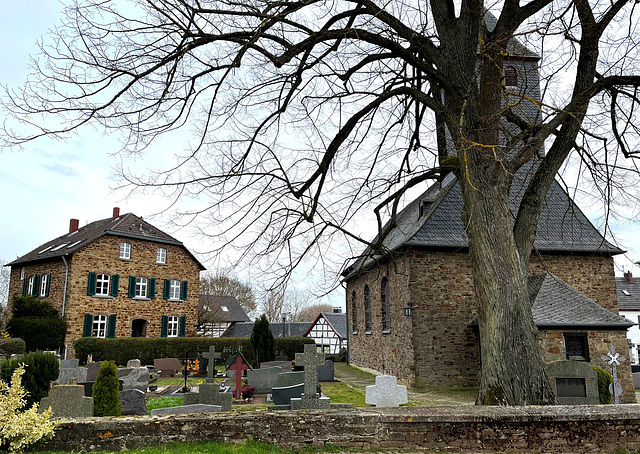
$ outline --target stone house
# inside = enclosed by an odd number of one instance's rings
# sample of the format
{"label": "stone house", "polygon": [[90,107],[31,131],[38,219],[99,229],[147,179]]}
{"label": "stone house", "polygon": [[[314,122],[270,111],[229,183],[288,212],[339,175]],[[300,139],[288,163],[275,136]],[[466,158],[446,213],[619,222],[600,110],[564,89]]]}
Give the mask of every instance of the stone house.
{"label": "stone house", "polygon": [[628,319],[637,323],[628,330],[627,335],[629,346],[629,357],[634,365],[640,364],[640,285],[636,288],[632,272],[629,271],[624,273],[623,277],[616,277],[617,298],[620,314],[624,316]]}
{"label": "stone house", "polygon": [[[454,175],[450,173],[441,181],[435,183],[405,207],[397,216],[396,224],[384,241],[385,254],[373,255],[367,250],[342,272],[346,287],[350,364],[397,376],[402,382],[422,385],[478,386],[480,374],[479,334],[474,303],[473,279],[465,229],[461,217],[463,202],[459,185]],[[560,184],[554,182],[546,197],[531,258],[529,287],[534,318],[539,330],[541,355],[545,362],[567,359],[586,361],[604,368],[609,367],[601,358],[613,344],[622,355],[628,353],[626,331],[633,323],[619,315],[613,257],[624,252],[606,240],[580,210]],[[529,99],[540,99],[538,67],[539,57],[513,39],[508,45],[509,55],[505,56],[505,84],[507,91],[522,93]],[[514,210],[540,158],[537,156],[516,175],[511,190],[512,205]],[[628,361],[618,371],[624,389],[622,401],[636,402]],[[518,114],[532,122],[540,115],[532,102],[517,100]],[[487,25],[491,27],[496,18],[487,17]]]}
{"label": "stone house", "polygon": [[73,344],[77,338],[92,336],[105,338],[126,337],[171,337],[194,335],[196,331],[199,290],[199,273],[205,268],[182,243],[132,213],[120,215],[119,208],[114,208],[112,216],[80,227],[78,219],[71,219],[69,232],[39,246],[30,252],[7,264],[11,269],[9,295],[30,295],[47,300],[61,315],[68,325],[65,341],[66,356],[74,357]]}

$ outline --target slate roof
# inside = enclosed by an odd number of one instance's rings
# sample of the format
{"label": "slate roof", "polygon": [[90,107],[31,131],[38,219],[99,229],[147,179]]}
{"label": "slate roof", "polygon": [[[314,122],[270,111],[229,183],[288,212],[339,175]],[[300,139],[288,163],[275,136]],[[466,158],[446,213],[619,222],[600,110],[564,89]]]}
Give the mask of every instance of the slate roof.
{"label": "slate roof", "polygon": [[620,312],[621,311],[640,311],[640,284],[631,284],[623,277],[616,277],[617,299]]}
{"label": "slate roof", "polygon": [[215,315],[215,319],[221,323],[247,322],[251,320],[242,308],[240,304],[234,296],[223,296],[200,294],[199,297],[199,312],[206,305],[210,313]]}
{"label": "slate roof", "polygon": [[[468,249],[468,240],[461,217],[463,201],[459,184],[454,175],[450,174],[441,182],[436,182],[421,195],[408,204],[397,216],[397,225],[384,240],[383,245],[388,251],[397,251],[407,247],[415,247],[431,249],[464,250]],[[581,253],[615,255],[625,252],[607,241],[593,225],[556,180],[548,191],[540,218],[534,247],[542,253]],[[535,162],[522,168],[512,185],[510,200],[510,207],[515,216],[528,180],[535,167]],[[358,259],[341,273],[347,278],[360,269],[364,269],[373,262],[365,249],[362,257]],[[420,217],[422,203],[429,204]]]}
{"label": "slate roof", "polygon": [[528,285],[534,320],[538,328],[574,328],[578,329],[595,328],[617,330],[625,330],[636,324],[627,319],[606,309],[556,276],[550,273],[529,276]]}
{"label": "slate roof", "polygon": [[[79,228],[74,232],[65,234],[41,245],[30,252],[5,265],[11,266],[44,260],[62,256],[68,256],[90,243],[106,235],[112,235],[120,237],[152,241],[157,243],[170,244],[184,247],[183,243],[155,227],[132,213],[128,213],[115,218],[111,217],[93,222]],[[185,248],[192,257],[198,264],[202,271],[206,268]]]}
{"label": "slate roof", "polygon": [[[536,59],[540,59],[540,56],[536,53],[530,50],[517,39],[514,38],[509,40],[507,44],[507,51],[509,55],[513,56]],[[489,31],[493,31],[497,23],[497,19],[491,12],[487,11],[484,16],[485,22]]]}
{"label": "slate roof", "polygon": [[[253,331],[254,323],[252,322],[243,322],[241,323],[237,323],[226,330],[220,337],[250,337]],[[303,337],[313,322],[286,322],[285,327],[285,337]],[[274,337],[282,337],[283,328],[282,326],[282,322],[269,322],[270,329]]]}
{"label": "slate roof", "polygon": [[348,334],[347,331],[347,313],[321,312],[317,317],[314,322],[312,322],[308,329],[303,336],[308,336],[311,330],[314,326],[318,322],[320,318],[324,318],[329,324],[333,330],[338,336],[341,339],[347,339]]}

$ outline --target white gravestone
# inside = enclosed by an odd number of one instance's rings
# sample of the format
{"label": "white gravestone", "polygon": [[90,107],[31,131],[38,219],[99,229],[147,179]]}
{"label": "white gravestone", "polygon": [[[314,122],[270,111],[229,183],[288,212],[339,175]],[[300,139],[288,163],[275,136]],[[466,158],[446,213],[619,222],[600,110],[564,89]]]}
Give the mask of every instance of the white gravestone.
{"label": "white gravestone", "polygon": [[388,375],[376,376],[376,384],[367,386],[366,389],[366,393],[365,402],[370,405],[374,405],[377,407],[395,407],[408,402],[407,391],[406,386],[398,385],[396,377]]}

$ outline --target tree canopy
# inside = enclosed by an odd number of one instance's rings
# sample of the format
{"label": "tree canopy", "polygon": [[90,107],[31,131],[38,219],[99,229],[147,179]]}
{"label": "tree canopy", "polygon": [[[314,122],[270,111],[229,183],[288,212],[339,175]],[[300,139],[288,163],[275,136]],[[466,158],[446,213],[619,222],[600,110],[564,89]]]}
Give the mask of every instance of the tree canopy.
{"label": "tree canopy", "polygon": [[[632,0],[597,1],[509,0],[497,4],[473,0],[322,1],[139,0],[129,3],[84,0],[68,4],[65,24],[54,30],[30,80],[21,88],[5,91],[4,104],[21,124],[5,123],[4,145],[18,145],[43,135],[63,136],[88,123],[123,136],[125,153],[138,153],[161,136],[186,127],[194,135],[173,167],[139,175],[123,172],[124,183],[147,189],[172,190],[175,198],[198,198],[202,205],[184,211],[185,222],[201,221],[201,231],[224,247],[238,248],[261,275],[285,278],[299,266],[335,270],[368,246],[367,253],[384,253],[383,239],[395,225],[396,213],[411,190],[453,172],[461,185],[480,327],[483,372],[478,403],[533,404],[554,402],[537,350],[537,331],[531,316],[526,288],[527,269],[543,200],[554,179],[575,155],[580,188],[591,185],[609,209],[621,193],[629,201],[625,178],[637,173],[638,109],[638,4]],[[541,59],[541,99],[535,99],[505,83],[505,61],[514,56],[514,37]],[[531,171],[528,185],[515,211],[509,206],[509,191],[515,175],[545,147],[546,151]],[[362,219],[376,220],[378,234],[373,240]],[[537,108],[534,118],[523,115],[520,107],[528,102]]]}

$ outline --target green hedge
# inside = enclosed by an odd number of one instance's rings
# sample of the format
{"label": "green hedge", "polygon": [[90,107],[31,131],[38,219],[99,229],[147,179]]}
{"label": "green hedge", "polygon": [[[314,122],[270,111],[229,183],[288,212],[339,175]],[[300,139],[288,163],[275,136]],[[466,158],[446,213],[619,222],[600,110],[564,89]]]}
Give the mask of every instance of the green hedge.
{"label": "green hedge", "polygon": [[26,346],[26,351],[30,352],[38,350],[54,350],[62,346],[67,328],[67,323],[58,317],[14,317],[7,323],[7,330],[12,337],[24,339]]}
{"label": "green hedge", "polygon": [[612,400],[612,396],[609,391],[609,386],[613,381],[612,376],[605,370],[599,367],[595,366],[591,366],[593,370],[595,370],[597,374],[598,385],[599,395],[599,404],[610,404]]}
{"label": "green hedge", "polygon": [[[106,339],[91,337],[79,338],[74,344],[75,354],[82,364],[86,363],[88,355],[91,354],[93,361],[113,360],[117,365],[125,365],[131,359],[139,359],[142,364],[153,364],[153,359],[171,357],[180,358],[186,350],[193,356],[198,352],[207,352],[211,345],[215,345],[217,351],[222,352],[222,362],[236,353],[239,346],[244,356],[251,364],[255,366],[255,355],[249,338],[232,338],[228,337],[216,338],[199,337],[155,338],[126,338]],[[296,352],[304,352],[304,343],[314,343],[313,339],[297,337],[275,339],[276,352],[294,360]]]}
{"label": "green hedge", "polygon": [[55,355],[39,351],[29,353],[23,357],[11,360],[4,360],[0,361],[0,377],[6,383],[10,383],[13,371],[18,368],[20,364],[25,363],[25,372],[22,378],[22,386],[29,393],[25,396],[26,408],[30,408],[35,403],[39,403],[42,398],[47,396],[50,384],[50,382],[57,379],[59,374],[59,362]]}

